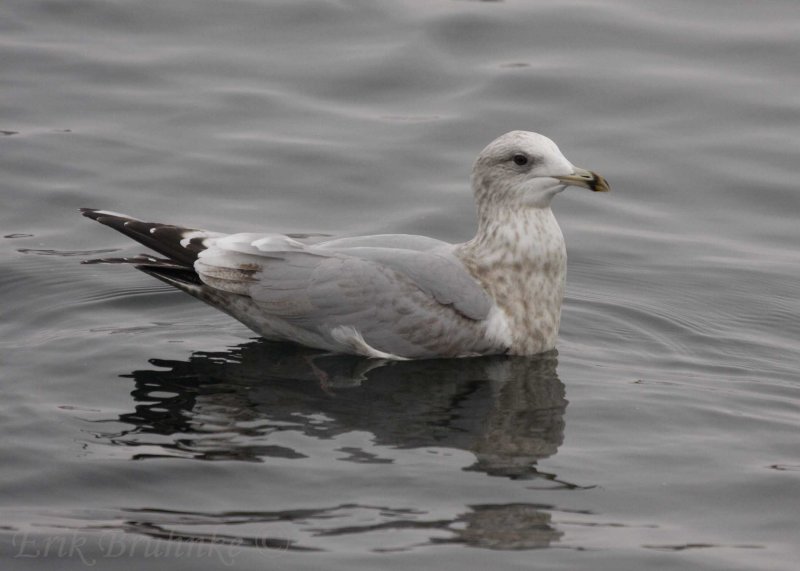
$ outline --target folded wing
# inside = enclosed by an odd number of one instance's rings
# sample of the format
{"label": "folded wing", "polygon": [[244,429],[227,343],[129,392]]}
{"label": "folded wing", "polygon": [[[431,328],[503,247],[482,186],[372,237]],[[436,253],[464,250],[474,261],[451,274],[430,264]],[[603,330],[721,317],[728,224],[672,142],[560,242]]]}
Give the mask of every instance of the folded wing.
{"label": "folded wing", "polygon": [[[429,251],[367,246],[368,238],[307,246],[284,235],[230,235],[214,241],[202,252],[194,266],[203,282],[216,289],[250,298],[263,316],[262,333],[277,330],[278,335],[322,347],[363,353],[365,346],[385,354],[410,357],[450,355],[454,356],[486,352],[488,344],[483,335],[483,323],[493,305],[488,295],[449,251],[450,246],[435,240],[428,244],[436,247]],[[376,239],[377,244],[404,243],[422,244],[404,237],[392,240],[385,236]]]}

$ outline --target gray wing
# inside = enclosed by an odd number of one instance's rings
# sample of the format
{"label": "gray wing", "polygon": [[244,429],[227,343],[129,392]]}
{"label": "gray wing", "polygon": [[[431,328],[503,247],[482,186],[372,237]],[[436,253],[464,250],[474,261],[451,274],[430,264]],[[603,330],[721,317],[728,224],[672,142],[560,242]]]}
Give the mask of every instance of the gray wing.
{"label": "gray wing", "polygon": [[328,240],[315,244],[313,248],[335,251],[350,248],[368,247],[373,248],[387,248],[416,251],[429,251],[435,249],[447,248],[451,246],[449,243],[425,236],[402,234],[384,234],[376,235],[345,237]]}
{"label": "gray wing", "polygon": [[451,306],[459,313],[473,320],[485,319],[492,305],[490,298],[484,290],[466,270],[461,262],[447,250],[437,250],[426,252],[377,247],[359,247],[337,250],[341,254],[373,262],[391,269],[408,279],[423,291],[442,305]]}
{"label": "gray wing", "polygon": [[[403,356],[459,355],[483,352],[490,348],[481,321],[487,317],[492,306],[489,296],[450,252],[445,243],[420,237],[419,241],[401,239],[406,243],[438,246],[431,251],[365,246],[370,237],[340,240],[338,244],[308,246],[282,235],[233,235],[218,240],[200,255],[194,268],[206,284],[224,291],[246,295],[267,315],[279,319],[297,330],[295,336],[302,342],[337,348],[338,336],[354,333],[378,351]],[[284,335],[292,339],[291,329],[283,328]],[[302,335],[319,335],[322,339],[310,339]],[[378,245],[388,242],[376,236]]]}

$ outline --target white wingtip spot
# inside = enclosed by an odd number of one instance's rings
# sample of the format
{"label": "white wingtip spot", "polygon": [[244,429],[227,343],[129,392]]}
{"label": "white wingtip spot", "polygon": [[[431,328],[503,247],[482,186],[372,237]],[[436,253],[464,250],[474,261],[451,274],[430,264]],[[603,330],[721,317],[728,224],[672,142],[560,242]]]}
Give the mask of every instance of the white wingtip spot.
{"label": "white wingtip spot", "polygon": [[188,231],[182,235],[180,242],[181,247],[186,248],[188,247],[193,239],[201,237],[206,237],[213,233],[206,232],[202,231]]}

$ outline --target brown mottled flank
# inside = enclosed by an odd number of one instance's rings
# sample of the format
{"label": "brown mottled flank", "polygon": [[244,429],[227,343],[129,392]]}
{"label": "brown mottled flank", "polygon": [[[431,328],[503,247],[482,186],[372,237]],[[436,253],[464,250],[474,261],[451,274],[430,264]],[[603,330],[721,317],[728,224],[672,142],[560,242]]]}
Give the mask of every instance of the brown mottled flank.
{"label": "brown mottled flank", "polygon": [[386,359],[453,357],[504,353],[524,355],[545,352],[556,346],[566,274],[566,251],[563,236],[550,207],[553,197],[568,186],[581,186],[596,191],[608,191],[608,183],[597,174],[572,166],[551,140],[535,133],[515,131],[497,138],[482,151],[473,166],[472,183],[478,214],[478,230],[473,240],[456,245],[421,236],[382,235],[323,240],[320,236],[241,233],[228,235],[137,220],[114,212],[83,208],[84,215],[122,232],[168,258],[139,257],[99,260],[108,263],[127,263],[230,314],[266,338],[291,341],[331,351],[345,352]]}

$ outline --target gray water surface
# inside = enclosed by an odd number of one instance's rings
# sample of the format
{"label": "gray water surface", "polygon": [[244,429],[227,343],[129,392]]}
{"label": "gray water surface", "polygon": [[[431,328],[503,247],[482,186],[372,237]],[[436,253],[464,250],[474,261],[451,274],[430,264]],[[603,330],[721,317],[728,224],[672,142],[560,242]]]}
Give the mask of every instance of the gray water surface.
{"label": "gray water surface", "polygon": [[[795,1],[585,1],[565,2],[168,0],[160,2],[77,0],[5,0],[0,21],[0,286],[4,301],[0,323],[0,420],[0,553],[4,569],[216,569],[220,568],[359,569],[420,567],[442,569],[797,569],[800,489],[800,182],[800,12]],[[487,142],[510,129],[534,130],[552,137],[572,163],[603,173],[613,186],[608,196],[570,189],[553,205],[569,244],[568,288],[557,355],[383,364],[346,356],[320,358],[298,347],[265,343],[226,316],[129,268],[78,264],[84,258],[141,252],[121,235],[77,216],[78,206],[105,208],[155,220],[218,230],[340,233],[405,232],[455,241],[470,238],[476,225],[468,178],[471,162]]]}

